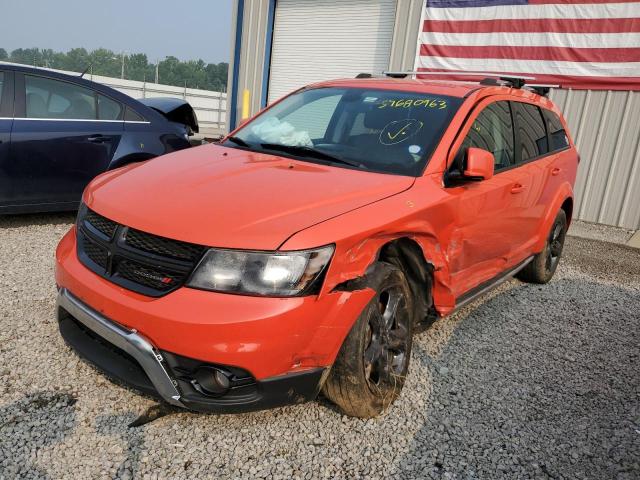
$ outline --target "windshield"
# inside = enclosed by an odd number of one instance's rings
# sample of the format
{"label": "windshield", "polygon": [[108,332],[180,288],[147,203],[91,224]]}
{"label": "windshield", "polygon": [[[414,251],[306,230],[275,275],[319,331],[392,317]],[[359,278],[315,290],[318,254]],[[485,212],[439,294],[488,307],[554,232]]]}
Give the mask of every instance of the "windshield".
{"label": "windshield", "polygon": [[289,96],[244,126],[224,142],[225,146],[290,156],[297,159],[379,172],[416,176],[420,175],[453,115],[462,102],[461,98],[402,91],[352,88],[316,88],[302,91]]}

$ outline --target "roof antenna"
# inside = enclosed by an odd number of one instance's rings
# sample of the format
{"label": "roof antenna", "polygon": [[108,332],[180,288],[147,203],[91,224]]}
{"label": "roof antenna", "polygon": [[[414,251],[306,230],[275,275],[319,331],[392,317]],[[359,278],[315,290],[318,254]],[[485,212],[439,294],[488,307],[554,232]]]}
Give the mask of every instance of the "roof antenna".
{"label": "roof antenna", "polygon": [[92,66],[93,64],[93,62],[91,62],[79,76],[79,78],[83,78],[83,77]]}

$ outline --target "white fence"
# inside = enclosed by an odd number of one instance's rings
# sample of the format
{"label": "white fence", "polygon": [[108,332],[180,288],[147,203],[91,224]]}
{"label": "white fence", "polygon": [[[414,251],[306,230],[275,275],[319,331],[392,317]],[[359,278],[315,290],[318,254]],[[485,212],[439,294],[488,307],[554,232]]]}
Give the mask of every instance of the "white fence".
{"label": "white fence", "polygon": [[198,119],[201,134],[205,136],[224,132],[226,128],[226,105],[227,93],[144,82],[86,74],[85,78],[111,87],[134,98],[170,97],[181,98],[187,101],[193,108]]}
{"label": "white fence", "polygon": [[[170,97],[181,98],[190,103],[194,110],[198,119],[201,135],[206,136],[224,133],[226,129],[226,111],[227,93],[221,92],[188,88],[109,77],[93,75],[88,72],[83,78],[106,85],[134,98]],[[75,76],[80,74],[76,72],[48,69],[43,70],[51,70]]]}

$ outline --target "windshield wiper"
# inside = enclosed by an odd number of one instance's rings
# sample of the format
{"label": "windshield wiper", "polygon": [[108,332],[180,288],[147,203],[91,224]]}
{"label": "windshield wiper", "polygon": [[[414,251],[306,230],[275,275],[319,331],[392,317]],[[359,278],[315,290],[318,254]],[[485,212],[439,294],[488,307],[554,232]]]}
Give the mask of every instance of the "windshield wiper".
{"label": "windshield wiper", "polygon": [[226,140],[231,141],[231,142],[243,147],[250,147],[250,145],[246,142],[240,138],[235,136],[230,136],[225,139]]}
{"label": "windshield wiper", "polygon": [[353,161],[337,157],[319,150],[305,146],[296,146],[277,144],[265,143],[261,143],[260,146],[265,149],[280,151],[287,153],[314,158],[322,160],[326,160],[335,163],[339,163],[362,169],[366,169],[366,166],[358,162]]}

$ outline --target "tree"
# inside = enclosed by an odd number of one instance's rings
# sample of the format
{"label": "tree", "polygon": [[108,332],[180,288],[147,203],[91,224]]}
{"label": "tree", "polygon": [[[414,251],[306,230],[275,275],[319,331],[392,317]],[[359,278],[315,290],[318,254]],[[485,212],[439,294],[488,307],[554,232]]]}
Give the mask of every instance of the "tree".
{"label": "tree", "polygon": [[[12,62],[42,67],[81,72],[90,67],[93,74],[112,77],[120,77],[122,70],[122,53],[100,48],[89,52],[83,48],[74,48],[65,53],[46,49],[31,48],[25,49],[17,49],[8,54],[5,49],[0,48],[0,60],[8,60]],[[192,88],[219,91],[226,91],[228,64],[223,62],[216,64],[208,64],[201,59],[197,60],[182,61],[173,56],[169,56],[158,63],[159,82],[163,84]],[[133,80],[155,82],[156,64],[149,63],[147,55],[142,53],[124,54],[124,78]]]}

